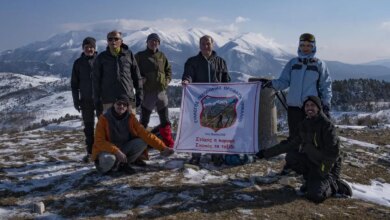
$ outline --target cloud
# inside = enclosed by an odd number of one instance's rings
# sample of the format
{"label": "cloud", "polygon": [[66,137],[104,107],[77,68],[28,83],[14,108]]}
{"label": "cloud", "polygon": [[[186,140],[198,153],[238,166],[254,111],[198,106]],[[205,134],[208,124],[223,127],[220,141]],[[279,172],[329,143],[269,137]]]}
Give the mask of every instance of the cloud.
{"label": "cloud", "polygon": [[241,24],[250,20],[251,19],[239,16],[234,19],[232,23],[227,23],[217,19],[211,17],[203,16],[198,18],[194,21],[190,21],[185,19],[161,18],[162,19],[150,20],[126,19],[119,19],[105,20],[93,22],[85,23],[67,23],[62,25],[62,29],[65,31],[78,31],[82,30],[89,31],[110,31],[116,29],[122,31],[126,31],[139,30],[145,28],[154,28],[162,31],[169,32],[174,32],[186,30],[190,28],[198,27],[220,32],[237,32]]}
{"label": "cloud", "polygon": [[161,18],[163,19],[149,20],[123,19],[106,20],[94,22],[86,23],[68,23],[61,26],[66,31],[89,30],[89,31],[94,30],[102,30],[107,31],[111,30],[116,29],[124,31],[138,30],[146,27],[157,28],[161,30],[165,30],[174,31],[180,30],[188,28],[187,19],[183,19]]}
{"label": "cloud", "polygon": [[386,21],[381,23],[381,28],[385,30],[390,30],[390,21]]}
{"label": "cloud", "polygon": [[212,18],[204,16],[201,17],[200,18],[199,16],[198,21],[202,22],[211,23],[218,23],[219,21],[219,20]]}
{"label": "cloud", "polygon": [[245,18],[241,16],[237,16],[239,17],[236,17],[235,22],[236,24],[246,22],[251,20],[249,18]]}

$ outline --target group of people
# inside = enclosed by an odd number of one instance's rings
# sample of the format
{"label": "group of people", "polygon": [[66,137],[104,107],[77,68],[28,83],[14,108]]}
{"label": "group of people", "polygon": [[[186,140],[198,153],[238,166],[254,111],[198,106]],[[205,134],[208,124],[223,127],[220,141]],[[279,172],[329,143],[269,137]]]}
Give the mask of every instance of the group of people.
{"label": "group of people", "polygon": [[[165,55],[159,51],[160,37],[154,33],[147,37],[147,49],[134,55],[127,45],[123,43],[122,33],[115,30],[107,33],[107,49],[98,55],[96,51],[96,40],[91,37],[85,38],[82,43],[83,53],[74,63],[72,73],[71,82],[73,101],[75,109],[81,111],[83,120],[87,154],[83,159],[86,163],[91,159],[95,162],[97,170],[102,173],[107,173],[113,170],[122,170],[126,172],[133,172],[132,164],[145,164],[144,159],[148,158],[147,149],[148,145],[161,151],[163,155],[169,155],[173,153],[173,141],[168,113],[168,101],[166,89],[171,79],[171,68]],[[160,128],[161,140],[146,129],[148,125],[151,112],[155,107],[160,117]],[[136,118],[136,107],[142,107],[140,123]],[[94,118],[95,112],[98,120],[94,133]]]}
{"label": "group of people", "polygon": [[[72,92],[75,109],[82,112],[87,149],[87,154],[84,158],[85,162],[91,158],[95,163],[97,170],[103,174],[118,170],[133,173],[132,164],[144,164],[143,160],[147,157],[147,145],[160,150],[162,155],[168,156],[173,153],[172,149],[174,142],[171,131],[171,125],[168,115],[168,98],[166,90],[172,78],[172,69],[166,56],[159,49],[161,39],[155,32],[147,36],[146,49],[134,55],[127,45],[123,43],[122,32],[112,31],[107,34],[107,48],[97,56],[96,41],[93,37],[86,37],[82,43],[83,53],[74,63],[71,82]],[[289,89],[286,101],[288,106],[287,113],[288,117],[289,137],[284,141],[270,148],[260,150],[256,155],[258,159],[269,158],[284,153],[286,162],[281,174],[288,174],[291,170],[303,175],[305,182],[300,189],[311,201],[320,202],[337,193],[351,197],[352,192],[348,184],[340,179],[341,161],[339,140],[329,114],[332,92],[329,72],[324,62],[315,57],[316,49],[315,37],[311,34],[305,33],[299,37],[298,56],[290,60],[285,66],[279,78],[274,80],[260,79],[263,88],[272,88],[276,90]],[[214,50],[214,42],[211,36],[205,35],[200,38],[199,43],[200,52],[186,61],[182,78],[182,85],[196,82],[223,83],[231,81],[226,62]],[[146,129],[153,109],[157,111],[160,121],[159,130],[162,141]],[[223,155],[213,154],[212,159],[215,165],[222,165]],[[199,164],[201,154],[193,153],[189,163]],[[99,119],[94,133],[94,110]],[[140,122],[135,117],[137,107],[140,107]]]}

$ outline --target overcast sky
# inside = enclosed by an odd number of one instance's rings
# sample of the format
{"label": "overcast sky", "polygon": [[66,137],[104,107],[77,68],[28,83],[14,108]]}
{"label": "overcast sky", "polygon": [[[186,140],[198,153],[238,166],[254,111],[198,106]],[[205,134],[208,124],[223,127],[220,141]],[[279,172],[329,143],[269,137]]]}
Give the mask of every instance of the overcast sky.
{"label": "overcast sky", "polygon": [[46,40],[55,34],[75,29],[96,28],[119,23],[128,27],[155,26],[162,29],[184,28],[197,27],[220,31],[224,30],[261,33],[265,37],[273,40],[284,47],[287,51],[295,54],[299,35],[304,32],[313,33],[317,38],[318,57],[328,60],[336,60],[349,63],[361,63],[381,59],[390,59],[390,0],[384,0],[268,0],[146,0],[47,0],[0,0],[0,51],[16,48],[35,41]]}

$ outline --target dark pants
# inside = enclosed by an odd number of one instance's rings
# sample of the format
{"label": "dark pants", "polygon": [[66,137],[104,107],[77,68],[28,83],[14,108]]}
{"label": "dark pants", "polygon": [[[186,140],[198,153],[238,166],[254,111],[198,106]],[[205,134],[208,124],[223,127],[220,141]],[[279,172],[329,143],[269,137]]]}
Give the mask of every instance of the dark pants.
{"label": "dark pants", "polygon": [[[305,117],[305,113],[304,112],[301,108],[297,107],[288,107],[287,114],[288,118],[289,136],[288,138],[291,138],[297,135],[299,135],[299,124],[303,121]],[[288,168],[290,168],[290,164],[286,161],[285,169]],[[287,155],[290,153],[287,153],[286,156],[287,158]],[[298,151],[293,151],[296,152]]]}
{"label": "dark pants", "polygon": [[341,169],[341,156],[332,167],[330,172],[322,171],[319,166],[310,161],[306,154],[293,151],[286,155],[286,162],[291,166],[289,167],[299,174],[302,174],[304,179],[306,183],[307,190],[306,195],[307,199],[317,203],[323,202],[327,198],[336,193],[338,189],[336,181],[339,177]]}
{"label": "dark pants", "polygon": [[84,101],[82,101],[81,106],[82,120],[83,118],[84,128],[85,140],[87,153],[90,154],[92,153],[92,148],[94,141],[94,124],[95,120],[94,115],[94,105],[92,101],[88,102]]}
{"label": "dark pants", "polygon": [[[167,106],[157,111],[160,121],[160,125],[161,127],[165,127],[168,124],[170,124],[168,110]],[[142,125],[146,128],[147,128],[150,118],[152,111],[142,106],[141,111],[141,117],[140,121]]]}

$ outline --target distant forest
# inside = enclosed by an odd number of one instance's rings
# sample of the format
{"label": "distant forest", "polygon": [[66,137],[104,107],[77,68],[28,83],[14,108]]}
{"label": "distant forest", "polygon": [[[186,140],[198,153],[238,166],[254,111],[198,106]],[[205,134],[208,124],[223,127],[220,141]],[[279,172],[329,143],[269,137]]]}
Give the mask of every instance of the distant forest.
{"label": "distant forest", "polygon": [[[348,111],[352,110],[357,111],[373,111],[383,109],[390,109],[390,82],[382,81],[371,79],[349,79],[347,80],[337,80],[333,81],[332,88],[333,93],[332,104],[332,110],[344,111]],[[181,102],[182,86],[172,86],[168,88],[169,106],[172,107],[180,107]]]}

